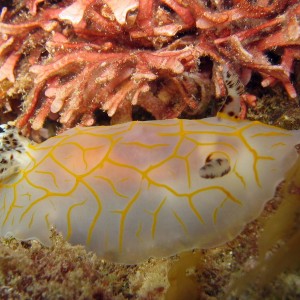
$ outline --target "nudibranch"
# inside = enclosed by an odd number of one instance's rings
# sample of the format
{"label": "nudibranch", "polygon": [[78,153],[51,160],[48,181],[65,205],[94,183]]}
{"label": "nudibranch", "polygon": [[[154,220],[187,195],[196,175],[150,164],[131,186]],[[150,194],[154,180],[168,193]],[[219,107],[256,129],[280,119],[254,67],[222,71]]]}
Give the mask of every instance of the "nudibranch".
{"label": "nudibranch", "polygon": [[52,226],[73,244],[83,244],[104,258],[116,262],[129,264],[138,263],[150,257],[168,256],[187,249],[212,247],[225,243],[238,235],[247,223],[259,216],[266,202],[273,197],[277,184],[283,180],[285,172],[293,165],[298,155],[294,146],[300,142],[300,131],[288,131],[256,122],[242,121],[220,115],[216,117],[199,120],[188,120],[172,119],[160,121],[132,122],[112,126],[86,127],[75,127],[40,144],[34,144],[20,135],[13,126],[1,125],[0,223],[1,237],[13,236],[21,240],[36,239],[46,245],[50,245],[49,230]]}

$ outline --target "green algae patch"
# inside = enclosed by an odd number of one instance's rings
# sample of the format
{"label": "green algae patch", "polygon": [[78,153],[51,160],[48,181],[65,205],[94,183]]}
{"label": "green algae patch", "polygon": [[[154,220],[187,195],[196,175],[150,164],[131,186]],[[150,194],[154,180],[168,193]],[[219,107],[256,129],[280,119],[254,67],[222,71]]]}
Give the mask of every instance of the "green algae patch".
{"label": "green algae patch", "polygon": [[197,280],[196,272],[203,268],[204,260],[204,256],[199,252],[193,252],[189,251],[180,254],[178,259],[171,268],[168,274],[168,278],[170,283],[170,286],[165,296],[165,300],[174,300],[187,299],[191,300],[199,298],[199,290],[200,286]]}
{"label": "green algae patch", "polygon": [[259,287],[269,284],[278,275],[285,271],[299,269],[300,265],[300,257],[299,253],[300,243],[300,181],[300,156],[295,165],[286,173],[285,182],[281,191],[282,202],[277,210],[267,218],[262,220],[262,231],[257,241],[258,249],[258,258],[255,267],[234,282],[229,291],[229,295],[233,290],[237,296],[242,294],[248,287],[254,284]]}

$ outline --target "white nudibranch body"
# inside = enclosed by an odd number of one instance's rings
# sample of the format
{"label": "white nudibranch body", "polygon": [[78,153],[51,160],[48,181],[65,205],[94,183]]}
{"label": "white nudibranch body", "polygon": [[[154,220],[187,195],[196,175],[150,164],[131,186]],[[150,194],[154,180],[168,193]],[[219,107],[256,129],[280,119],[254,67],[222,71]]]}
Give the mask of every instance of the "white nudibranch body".
{"label": "white nudibranch body", "polygon": [[33,144],[18,135],[15,129],[2,125],[1,134],[0,231],[1,236],[12,235],[21,240],[36,239],[46,245],[50,245],[49,230],[53,225],[72,244],[83,244],[104,258],[121,263],[138,263],[150,257],[168,256],[187,249],[215,247],[234,238],[248,222],[259,216],[266,202],[272,198],[279,182],[283,180],[285,172],[293,165],[298,155],[294,146],[300,142],[300,131],[288,131],[257,122],[241,121],[222,116],[198,120],[170,120],[126,123],[119,125],[84,128],[78,127],[71,129],[40,144]]}

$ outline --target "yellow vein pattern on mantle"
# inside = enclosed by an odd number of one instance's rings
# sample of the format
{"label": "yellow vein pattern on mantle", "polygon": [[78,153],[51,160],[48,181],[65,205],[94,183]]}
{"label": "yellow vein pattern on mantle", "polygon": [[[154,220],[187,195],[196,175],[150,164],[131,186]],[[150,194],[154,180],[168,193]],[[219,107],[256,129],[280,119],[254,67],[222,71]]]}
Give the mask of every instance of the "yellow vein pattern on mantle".
{"label": "yellow vein pattern on mantle", "polygon": [[53,225],[72,244],[83,244],[105,259],[122,263],[138,263],[152,256],[168,256],[187,249],[215,247],[232,239],[242,230],[247,223],[259,216],[266,202],[272,198],[279,182],[283,180],[286,171],[291,168],[298,156],[295,145],[300,143],[300,131],[289,131],[257,122],[237,120],[221,114],[216,117],[199,120],[183,120],[175,119],[159,121],[133,122],[113,126],[79,127],[71,129],[40,144],[33,144],[19,134],[13,126],[1,125],[0,130],[1,147],[0,192],[0,235],[5,236],[14,236],[20,240],[37,239],[46,245],[50,245],[49,230]]}

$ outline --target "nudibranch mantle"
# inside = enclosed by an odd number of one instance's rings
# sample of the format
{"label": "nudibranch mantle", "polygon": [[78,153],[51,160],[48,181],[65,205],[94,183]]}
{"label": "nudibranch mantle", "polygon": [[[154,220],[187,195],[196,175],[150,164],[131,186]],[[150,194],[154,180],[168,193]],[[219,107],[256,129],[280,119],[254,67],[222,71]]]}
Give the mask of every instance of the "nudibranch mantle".
{"label": "nudibranch mantle", "polygon": [[11,128],[1,127],[1,160],[3,170],[0,179],[0,220],[1,236],[12,235],[21,240],[36,239],[46,245],[50,245],[49,230],[53,225],[72,244],[82,244],[109,260],[122,263],[137,263],[153,256],[168,256],[187,249],[213,247],[224,243],[235,237],[247,224],[261,213],[265,203],[273,197],[277,184],[283,180],[285,172],[296,162],[297,152],[294,146],[300,142],[300,131],[288,131],[257,122],[241,121],[222,116],[198,120],[183,120],[175,119],[159,121],[133,122],[118,125],[71,129],[40,144],[32,144]]}

